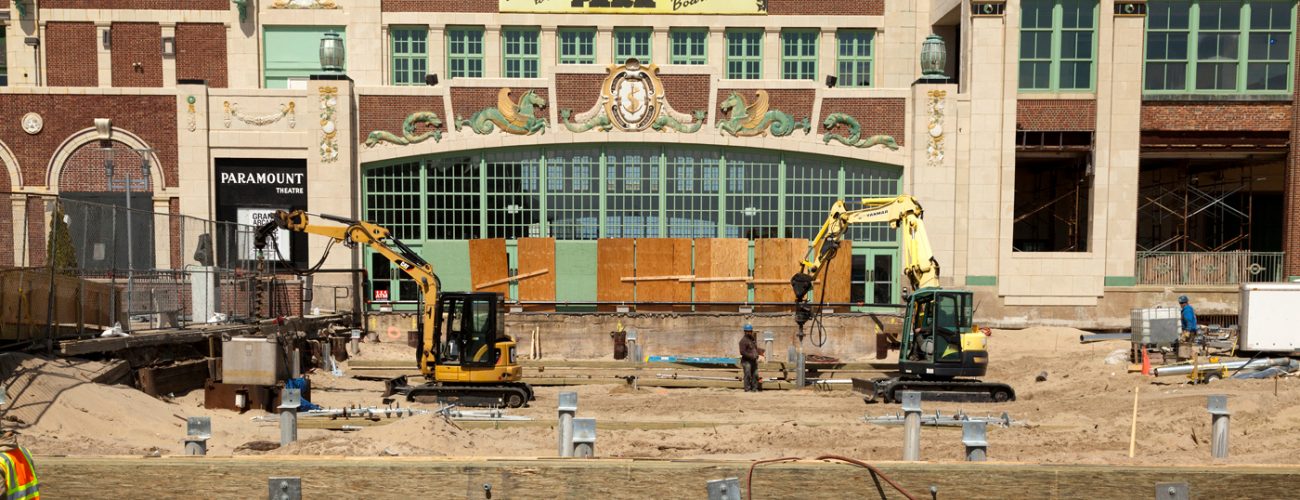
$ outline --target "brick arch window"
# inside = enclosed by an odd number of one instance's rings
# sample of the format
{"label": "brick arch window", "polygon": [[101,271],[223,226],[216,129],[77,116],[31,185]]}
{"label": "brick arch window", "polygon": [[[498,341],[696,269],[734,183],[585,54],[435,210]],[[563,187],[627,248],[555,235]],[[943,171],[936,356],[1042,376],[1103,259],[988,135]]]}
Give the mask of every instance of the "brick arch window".
{"label": "brick arch window", "polygon": [[[154,268],[154,227],[157,216],[153,214],[154,172],[146,176],[142,166],[142,155],[126,143],[114,139],[111,143],[112,155],[100,141],[90,141],[76,147],[63,161],[56,180],[79,265],[82,269],[106,271],[132,268],[139,270]],[[111,156],[113,175],[108,176],[108,161]],[[151,156],[149,169],[159,168]],[[127,210],[128,185],[131,210]]]}
{"label": "brick arch window", "polygon": [[[92,141],[78,147],[64,162],[58,181],[59,192],[93,193],[120,192],[124,193],[128,173],[131,181],[131,192],[152,192],[154,187],[151,179],[143,178],[142,155],[133,150],[130,146],[119,141],[111,141],[111,155],[99,141]],[[108,160],[111,156],[113,166],[113,186],[109,186],[108,167]],[[150,169],[159,167],[150,160]]]}

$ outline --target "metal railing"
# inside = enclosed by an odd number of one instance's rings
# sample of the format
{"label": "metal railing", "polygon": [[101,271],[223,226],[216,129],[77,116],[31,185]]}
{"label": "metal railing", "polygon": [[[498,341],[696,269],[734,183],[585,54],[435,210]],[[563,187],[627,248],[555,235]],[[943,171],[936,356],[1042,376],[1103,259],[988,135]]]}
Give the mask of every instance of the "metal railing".
{"label": "metal railing", "polygon": [[1138,252],[1136,260],[1136,276],[1138,284],[1173,285],[1232,285],[1248,282],[1281,282],[1286,278],[1283,272],[1284,252],[1261,252],[1235,251],[1231,252]]}

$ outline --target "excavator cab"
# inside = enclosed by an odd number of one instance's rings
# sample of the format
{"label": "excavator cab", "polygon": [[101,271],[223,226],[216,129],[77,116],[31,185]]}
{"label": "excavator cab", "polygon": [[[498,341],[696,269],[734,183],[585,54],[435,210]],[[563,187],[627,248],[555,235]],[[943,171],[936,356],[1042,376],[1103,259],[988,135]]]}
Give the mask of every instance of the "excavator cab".
{"label": "excavator cab", "polygon": [[972,326],[973,297],[971,292],[966,290],[922,289],[912,294],[908,303],[901,340],[900,363],[903,373],[929,379],[945,379],[957,377],[979,377],[985,375],[988,359],[984,335]]}
{"label": "excavator cab", "polygon": [[[433,318],[433,379],[440,382],[495,382],[518,381],[521,373],[516,358],[516,344],[505,332],[505,307],[503,297],[496,293],[469,293],[445,292],[440,295],[437,309],[440,313]],[[426,357],[425,374],[430,374]]]}

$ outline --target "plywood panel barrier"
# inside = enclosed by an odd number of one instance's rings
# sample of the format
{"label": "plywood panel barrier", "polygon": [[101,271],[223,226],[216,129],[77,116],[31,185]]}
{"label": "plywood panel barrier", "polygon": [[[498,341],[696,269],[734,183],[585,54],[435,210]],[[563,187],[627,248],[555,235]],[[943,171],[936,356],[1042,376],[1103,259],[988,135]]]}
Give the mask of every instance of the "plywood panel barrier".
{"label": "plywood panel barrier", "polygon": [[748,283],[750,275],[748,260],[748,240],[736,238],[719,239],[695,239],[695,299],[698,311],[737,311],[737,306],[709,306],[708,302],[745,302],[748,298]]}
{"label": "plywood panel barrier", "polygon": [[[803,239],[756,239],[755,244],[754,292],[756,302],[793,302],[793,294],[788,280],[800,269],[800,262],[807,250],[808,241]],[[760,311],[771,312],[790,310],[788,307],[775,306],[765,306],[756,309]]]}
{"label": "plywood panel barrier", "polygon": [[[852,277],[852,241],[845,240],[840,242],[835,256],[830,263],[824,265],[822,272],[823,283],[816,286],[814,290],[816,294],[814,299],[820,302],[839,303],[846,303],[851,301]],[[839,312],[844,312],[849,309],[846,305],[833,308]]]}
{"label": "plywood panel barrier", "polygon": [[[635,283],[635,296],[638,303],[655,302],[679,302],[685,304],[677,310],[688,310],[691,299],[691,283],[679,280],[683,277],[690,277],[692,269],[692,243],[691,239],[673,238],[636,239],[635,252],[635,269],[636,277],[663,277],[667,279],[639,280]],[[675,307],[662,305],[645,305],[637,308],[644,311],[672,311]]]}
{"label": "plywood panel barrier", "polygon": [[[518,286],[519,298],[523,301],[554,301],[556,297],[556,272],[548,272],[555,269],[555,240],[551,238],[522,238],[518,240],[517,253],[518,258],[517,275],[521,277],[544,270],[548,271],[519,281]],[[554,311],[554,305],[525,306],[525,310],[536,311]]]}
{"label": "plywood panel barrier", "polygon": [[[628,282],[624,282],[621,278],[628,276],[635,276],[634,256],[635,252],[635,240],[620,238],[618,239],[601,239],[597,241],[597,300],[601,302],[631,302],[635,300],[635,284]],[[616,306],[600,306],[601,311],[614,311]]]}
{"label": "plywood panel barrier", "polygon": [[[509,289],[509,263],[504,239],[474,239],[469,241],[470,269],[471,280],[476,292],[495,292],[503,295],[510,300]],[[494,285],[479,288],[479,284],[498,283]]]}

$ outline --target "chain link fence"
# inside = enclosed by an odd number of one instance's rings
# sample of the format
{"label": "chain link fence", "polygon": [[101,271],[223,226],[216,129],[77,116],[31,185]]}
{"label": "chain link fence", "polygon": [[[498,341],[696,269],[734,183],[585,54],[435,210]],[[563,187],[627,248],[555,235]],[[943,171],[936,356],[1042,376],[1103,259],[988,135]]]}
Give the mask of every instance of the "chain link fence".
{"label": "chain link fence", "polygon": [[[148,195],[132,198],[132,210],[109,198],[126,199],[123,193],[55,196],[24,193],[3,193],[13,201],[9,210],[0,208],[0,238],[12,240],[0,248],[0,348],[7,342],[28,342],[48,331],[55,337],[90,337],[119,323],[125,331],[159,328],[184,328],[190,325],[220,321],[246,321],[301,314],[312,295],[311,280],[294,275],[280,260],[275,250],[269,247],[262,261],[253,247],[255,226],[181,216],[176,201],[156,202]],[[325,289],[324,306],[353,307],[349,292],[341,302],[337,290]],[[87,290],[95,300],[85,298]]]}

